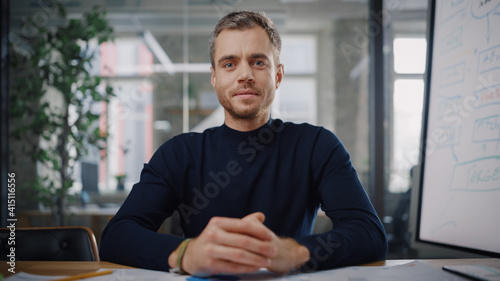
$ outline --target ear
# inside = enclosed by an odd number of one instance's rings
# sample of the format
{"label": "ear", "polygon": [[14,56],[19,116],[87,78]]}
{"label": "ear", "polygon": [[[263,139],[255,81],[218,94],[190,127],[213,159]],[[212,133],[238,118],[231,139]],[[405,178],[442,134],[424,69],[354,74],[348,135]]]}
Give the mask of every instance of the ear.
{"label": "ear", "polygon": [[215,71],[213,67],[210,67],[211,73],[211,83],[214,88],[215,88],[216,84],[216,80]]}
{"label": "ear", "polygon": [[279,64],[277,68],[277,71],[275,77],[275,81],[276,89],[278,89],[280,85],[284,75],[284,66],[283,64]]}

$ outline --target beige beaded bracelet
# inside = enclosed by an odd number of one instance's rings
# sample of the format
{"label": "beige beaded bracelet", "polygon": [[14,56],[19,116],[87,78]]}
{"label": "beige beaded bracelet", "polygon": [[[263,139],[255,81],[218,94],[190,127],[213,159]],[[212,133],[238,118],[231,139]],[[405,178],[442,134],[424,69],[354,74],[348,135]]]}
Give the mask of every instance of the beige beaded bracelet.
{"label": "beige beaded bracelet", "polygon": [[177,259],[177,267],[175,268],[171,268],[170,271],[172,273],[177,273],[183,275],[189,274],[183,270],[181,266],[182,260],[186,249],[189,242],[190,242],[191,238],[187,238],[189,239],[186,239],[181,243],[179,247],[179,251]]}

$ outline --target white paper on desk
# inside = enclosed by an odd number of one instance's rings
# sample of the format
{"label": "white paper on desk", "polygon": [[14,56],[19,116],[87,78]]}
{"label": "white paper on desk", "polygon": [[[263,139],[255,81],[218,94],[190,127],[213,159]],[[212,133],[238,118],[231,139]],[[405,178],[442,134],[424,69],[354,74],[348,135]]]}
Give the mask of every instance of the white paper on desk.
{"label": "white paper on desk", "polygon": [[[255,273],[247,274],[233,275],[226,279],[222,278],[200,278],[169,273],[168,272],[139,269],[115,269],[112,274],[85,279],[85,281],[153,281],[161,280],[172,281],[219,281],[223,280],[252,281],[280,280],[285,281],[329,281],[333,280],[338,281],[418,281],[424,280],[429,281],[455,281],[470,280],[459,276],[439,269],[418,261],[414,261],[406,264],[395,266],[352,267],[308,273],[302,273],[283,276],[277,275],[265,270],[261,270]],[[4,280],[7,281],[40,281],[51,280],[55,276],[49,276],[35,275],[24,273],[18,273]]]}
{"label": "white paper on desk", "polygon": [[[339,270],[345,272],[347,276],[347,281],[398,281],[402,280],[409,281],[419,281],[423,280],[430,281],[467,281],[468,279],[442,270],[418,261],[414,261],[406,264],[395,266],[369,267],[350,267]],[[315,278],[311,280],[320,280]]]}
{"label": "white paper on desk", "polygon": [[[160,271],[141,269],[114,269],[113,273],[108,275],[104,275],[87,279],[84,281],[136,281],[150,281],[163,280],[182,281],[186,281],[186,276],[176,274],[172,274],[164,271]],[[110,270],[108,269],[101,269],[98,271],[105,270]]]}
{"label": "white paper on desk", "polygon": [[146,270],[140,269],[117,269],[112,275],[108,275],[91,278],[85,281],[117,281],[125,280],[154,281],[158,280],[179,281],[219,281],[223,280],[252,281],[270,281],[274,280],[289,281],[329,281],[333,280],[338,281],[398,281],[402,280],[409,281],[465,281],[470,280],[459,276],[439,269],[418,261],[414,261],[406,264],[393,266],[353,267],[307,273],[302,273],[283,276],[272,273],[266,270],[261,270],[252,274],[224,275],[231,278],[199,278],[191,276],[186,276],[159,271]]}
{"label": "white paper on desk", "polygon": [[[85,281],[127,281],[131,280],[146,281],[154,281],[158,280],[173,281],[249,281],[282,280],[291,281],[313,281],[312,274],[297,274],[285,276],[273,273],[265,269],[262,269],[254,273],[233,275],[218,275],[206,278],[174,274],[166,272],[141,269],[114,269],[113,273],[109,275],[106,275],[85,279]],[[332,276],[338,277],[341,276],[345,276],[344,272],[336,271],[328,274],[328,279],[324,279],[330,281]],[[107,269],[99,269],[102,270],[109,270]],[[338,279],[341,280],[348,280],[346,279]]]}

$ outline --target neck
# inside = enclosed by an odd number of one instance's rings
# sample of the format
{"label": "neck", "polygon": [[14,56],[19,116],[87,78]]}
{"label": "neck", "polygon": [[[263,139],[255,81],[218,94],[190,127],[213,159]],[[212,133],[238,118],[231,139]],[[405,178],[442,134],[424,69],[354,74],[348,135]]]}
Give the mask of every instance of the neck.
{"label": "neck", "polygon": [[270,116],[269,113],[263,114],[254,118],[250,119],[241,119],[235,118],[232,116],[227,112],[225,112],[225,124],[232,129],[239,131],[245,132],[247,131],[251,131],[259,128],[268,122]]}

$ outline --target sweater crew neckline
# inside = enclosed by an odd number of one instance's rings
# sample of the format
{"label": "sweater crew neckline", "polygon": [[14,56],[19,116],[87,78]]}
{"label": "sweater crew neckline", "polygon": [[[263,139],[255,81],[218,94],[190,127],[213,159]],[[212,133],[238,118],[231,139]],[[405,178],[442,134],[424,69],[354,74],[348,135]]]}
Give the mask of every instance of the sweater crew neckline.
{"label": "sweater crew neckline", "polygon": [[265,124],[258,128],[250,131],[239,131],[231,128],[224,123],[222,126],[223,130],[223,137],[230,142],[236,143],[244,141],[247,141],[248,137],[251,136],[258,134],[258,132],[262,129],[266,127],[270,127],[273,120],[272,118],[269,118],[267,122]]}

